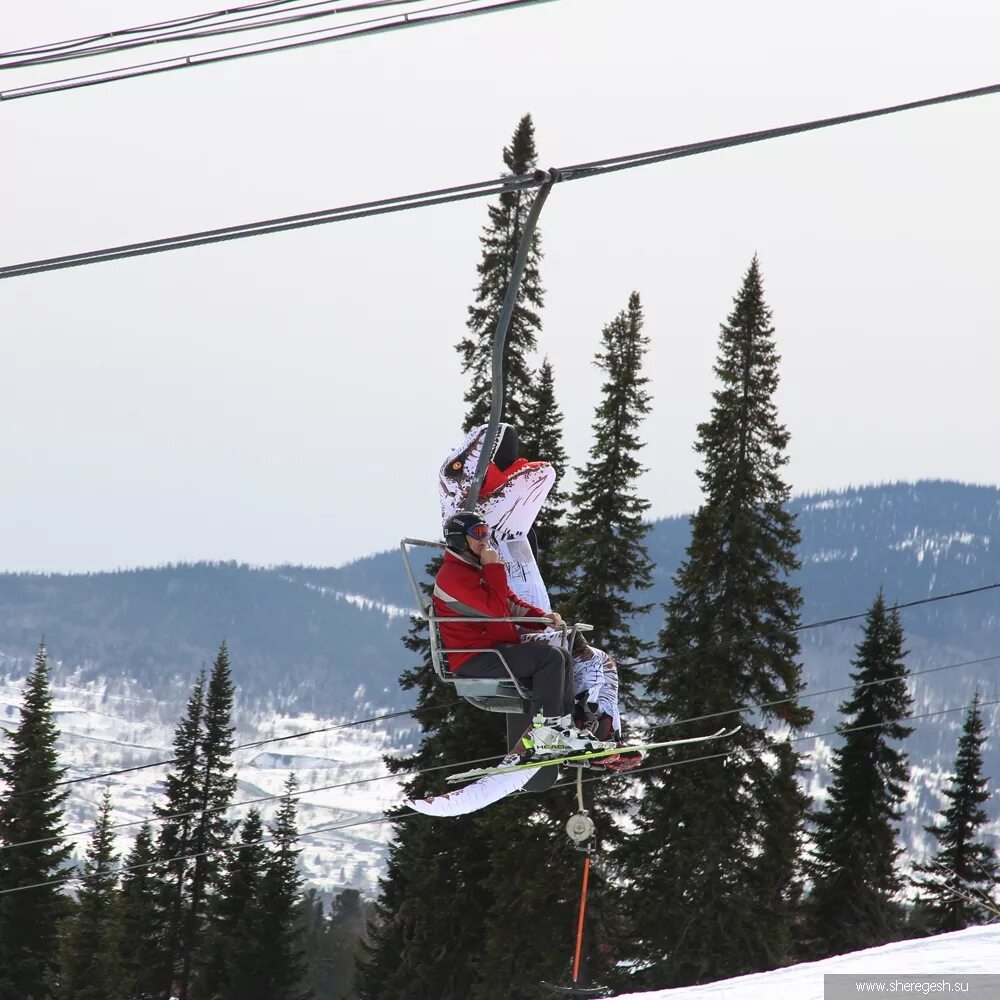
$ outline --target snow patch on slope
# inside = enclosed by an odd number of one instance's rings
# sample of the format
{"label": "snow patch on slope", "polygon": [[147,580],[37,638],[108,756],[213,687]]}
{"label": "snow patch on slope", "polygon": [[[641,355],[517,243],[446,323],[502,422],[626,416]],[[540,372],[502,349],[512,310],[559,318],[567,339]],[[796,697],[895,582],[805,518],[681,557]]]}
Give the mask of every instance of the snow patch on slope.
{"label": "snow patch on slope", "polygon": [[913,941],[901,942],[772,971],[694,987],[621,995],[617,1000],[719,1000],[723,998],[737,1000],[823,1000],[825,974],[870,975],[929,975],[945,977],[960,975],[1000,973],[1000,925],[995,924]]}

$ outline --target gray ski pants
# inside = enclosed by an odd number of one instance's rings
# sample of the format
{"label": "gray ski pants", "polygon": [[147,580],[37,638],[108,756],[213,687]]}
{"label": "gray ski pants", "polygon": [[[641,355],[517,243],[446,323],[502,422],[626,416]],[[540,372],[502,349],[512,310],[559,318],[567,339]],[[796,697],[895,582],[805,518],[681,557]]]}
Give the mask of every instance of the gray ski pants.
{"label": "gray ski pants", "polygon": [[[572,711],[573,689],[569,673],[569,659],[562,650],[544,643],[529,642],[518,644],[502,644],[494,647],[502,653],[515,677],[528,683],[532,692],[532,712],[540,711],[547,716],[560,716]],[[464,662],[455,672],[458,676],[472,678],[503,678],[509,676],[501,660],[494,653],[482,652]]]}

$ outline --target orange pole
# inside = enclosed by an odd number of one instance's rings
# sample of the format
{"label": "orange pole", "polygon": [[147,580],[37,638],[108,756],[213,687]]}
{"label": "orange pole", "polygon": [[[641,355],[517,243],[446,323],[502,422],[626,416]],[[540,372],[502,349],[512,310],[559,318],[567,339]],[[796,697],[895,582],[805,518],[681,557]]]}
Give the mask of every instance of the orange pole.
{"label": "orange pole", "polygon": [[585,856],[578,922],[576,946],[573,969],[573,985],[576,986],[578,980],[584,929],[590,862],[590,856],[588,852]]}

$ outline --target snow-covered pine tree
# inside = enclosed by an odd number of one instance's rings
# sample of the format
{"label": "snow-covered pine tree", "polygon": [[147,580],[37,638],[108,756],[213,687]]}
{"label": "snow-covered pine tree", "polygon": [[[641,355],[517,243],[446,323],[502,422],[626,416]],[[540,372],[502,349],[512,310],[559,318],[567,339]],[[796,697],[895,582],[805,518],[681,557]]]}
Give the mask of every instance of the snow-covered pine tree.
{"label": "snow-covered pine tree", "polygon": [[930,863],[915,866],[919,874],[914,881],[920,892],[918,905],[921,922],[935,932],[957,931],[971,925],[989,923],[1000,906],[994,896],[1000,872],[995,849],[982,838],[982,829],[989,817],[984,807],[991,795],[987,779],[983,772],[983,745],[987,740],[977,692],[967,714],[959,740],[951,786],[943,791],[950,804],[944,810],[942,822],[924,827],[937,841],[938,847]]}
{"label": "snow-covered pine tree", "polygon": [[99,808],[97,824],[88,847],[73,914],[62,924],[59,952],[59,973],[54,994],[56,1000],[106,1000],[119,994],[123,972],[119,960],[122,943],[117,871],[119,856],[115,850],[113,830],[111,826],[112,803],[110,789],[106,789]]}
{"label": "snow-covered pine tree", "polygon": [[48,884],[60,877],[71,848],[62,838],[64,830],[63,805],[68,793],[60,784],[65,770],[60,767],[57,748],[58,732],[53,717],[46,648],[42,642],[35,657],[33,668],[25,683],[19,723],[8,735],[9,749],[0,754],[0,845],[24,845],[0,851],[0,891],[42,883],[29,891],[0,894],[0,1000],[23,1000],[27,997],[48,1000],[50,976],[55,968],[58,923],[66,912],[66,901],[58,885]]}
{"label": "snow-covered pine tree", "polygon": [[[492,343],[526,218],[534,196],[533,190],[502,193],[497,204],[488,206],[489,222],[481,235],[482,255],[478,268],[479,280],[475,293],[475,302],[468,310],[467,335],[456,345],[469,386],[464,398],[469,407],[463,430],[488,422],[491,403]],[[541,324],[539,313],[543,300],[539,270],[541,238],[536,228],[526,260],[518,296],[507,334],[503,365],[504,385],[503,419],[521,429],[529,412],[532,374],[528,359],[536,344],[536,334]],[[530,115],[525,115],[518,124],[509,147],[503,150],[503,160],[508,173],[520,176],[532,173],[537,163],[533,122]]]}
{"label": "snow-covered pine tree", "polygon": [[158,1000],[162,994],[158,990],[162,977],[161,971],[162,939],[159,905],[160,877],[157,868],[157,857],[151,824],[145,822],[140,828],[130,852],[126,857],[121,881],[120,904],[121,938],[124,946],[121,951],[121,974],[120,995],[131,1000]]}
{"label": "snow-covered pine tree", "polygon": [[903,724],[913,703],[907,685],[903,631],[898,610],[888,609],[881,591],[867,614],[850,676],[855,685],[850,698],[839,707],[845,719],[837,728],[844,742],[832,752],[831,779],[825,806],[813,814],[814,847],[805,867],[813,885],[806,901],[807,948],[816,958],[883,944],[900,936],[902,913],[896,897],[904,884],[895,864],[903,849],[897,843],[897,826],[909,776],[906,753],[895,744],[913,731]]}
{"label": "snow-covered pine tree", "polygon": [[[782,477],[789,435],[778,419],[774,398],[779,376],[771,313],[764,299],[759,261],[753,258],[720,334],[715,372],[719,382],[709,419],[699,425],[695,449],[703,461],[698,473],[705,499],[691,520],[692,534],[659,637],[660,654],[646,680],[647,716],[656,737],[677,738],[702,734],[719,724],[740,724],[742,728],[716,755],[702,748],[676,751],[658,762],[665,764],[640,774],[643,808],[634,815],[635,831],[617,858],[627,882],[632,954],[635,986],[660,987],[705,982],[774,967],[785,958],[797,888],[796,863],[806,802],[795,779],[800,760],[789,742],[773,732],[784,723],[796,729],[812,717],[797,701],[802,684],[796,631],[801,596],[787,577],[797,566],[798,531],[785,506],[790,492]],[[779,700],[783,703],[683,725],[684,720]]]}

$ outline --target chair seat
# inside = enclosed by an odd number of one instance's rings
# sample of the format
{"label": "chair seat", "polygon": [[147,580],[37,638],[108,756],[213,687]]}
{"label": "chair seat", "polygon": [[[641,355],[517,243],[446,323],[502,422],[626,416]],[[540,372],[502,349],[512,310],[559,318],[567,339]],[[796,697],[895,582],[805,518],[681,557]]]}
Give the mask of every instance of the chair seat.
{"label": "chair seat", "polygon": [[484,678],[466,678],[456,677],[454,681],[456,693],[479,708],[488,711],[507,713],[522,713],[525,704],[512,681],[508,680]]}

